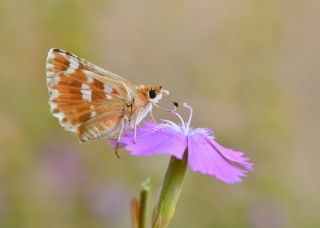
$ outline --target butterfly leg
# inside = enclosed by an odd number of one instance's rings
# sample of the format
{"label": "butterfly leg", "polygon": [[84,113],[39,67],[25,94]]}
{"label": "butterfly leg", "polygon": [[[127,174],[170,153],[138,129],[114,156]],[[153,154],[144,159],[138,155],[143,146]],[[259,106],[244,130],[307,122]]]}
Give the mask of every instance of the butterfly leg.
{"label": "butterfly leg", "polygon": [[157,123],[153,114],[152,110],[151,109],[150,114],[151,118],[154,123],[154,124],[158,124]]}
{"label": "butterfly leg", "polygon": [[134,127],[134,138],[133,139],[135,145],[136,142],[137,128],[137,123]]}
{"label": "butterfly leg", "polygon": [[138,120],[141,119],[139,117],[141,113],[142,109],[139,109],[137,116],[136,120],[135,118],[134,129],[134,135],[133,139],[134,145],[136,143],[137,129],[139,122],[138,124]]}
{"label": "butterfly leg", "polygon": [[120,123],[120,129],[116,144],[115,149],[115,154],[118,159],[122,159],[121,158],[119,154],[118,150],[120,146],[120,140],[122,136],[125,124],[126,117],[124,115],[122,118],[121,116]]}

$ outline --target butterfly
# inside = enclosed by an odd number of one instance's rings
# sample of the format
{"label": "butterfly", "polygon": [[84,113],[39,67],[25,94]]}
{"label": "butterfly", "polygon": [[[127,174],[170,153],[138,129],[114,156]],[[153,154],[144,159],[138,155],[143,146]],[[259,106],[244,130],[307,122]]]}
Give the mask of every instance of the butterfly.
{"label": "butterfly", "polygon": [[[46,62],[46,73],[47,85],[49,93],[49,104],[51,114],[58,119],[61,126],[67,131],[75,133],[81,142],[87,142],[94,139],[113,136],[118,133],[118,142],[122,134],[125,129],[134,129],[135,133],[139,123],[150,113],[151,117],[155,122],[152,112],[152,107],[155,106],[162,108],[156,104],[161,100],[163,95],[169,95],[169,91],[164,90],[162,86],[146,85],[141,85],[137,86],[126,79],[120,76],[95,65],[68,52],[54,48],[49,50]],[[176,107],[178,103],[174,103]]]}

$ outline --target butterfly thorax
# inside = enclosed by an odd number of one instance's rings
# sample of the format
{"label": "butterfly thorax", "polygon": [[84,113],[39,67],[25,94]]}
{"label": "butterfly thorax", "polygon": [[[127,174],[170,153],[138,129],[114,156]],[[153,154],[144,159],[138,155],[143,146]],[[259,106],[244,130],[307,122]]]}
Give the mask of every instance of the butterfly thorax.
{"label": "butterfly thorax", "polygon": [[128,116],[129,118],[129,128],[133,128],[133,127],[141,122],[152,109],[152,105],[153,103],[157,103],[161,100],[162,96],[162,86],[145,85],[141,85],[136,87],[137,89],[136,97],[134,98],[132,106],[132,110],[126,110],[126,112],[130,112]]}

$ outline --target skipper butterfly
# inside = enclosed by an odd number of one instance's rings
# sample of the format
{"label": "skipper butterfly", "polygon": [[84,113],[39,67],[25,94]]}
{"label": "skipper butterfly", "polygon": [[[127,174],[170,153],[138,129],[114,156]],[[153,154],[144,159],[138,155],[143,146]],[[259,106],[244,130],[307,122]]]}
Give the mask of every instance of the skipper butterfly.
{"label": "skipper butterfly", "polygon": [[126,79],[118,75],[97,66],[68,52],[59,49],[53,48],[48,53],[46,64],[46,78],[50,97],[49,99],[50,111],[54,117],[58,118],[60,124],[66,130],[75,133],[81,142],[86,142],[95,139],[112,136],[118,133],[118,142],[124,130],[133,128],[136,132],[137,125],[150,113],[153,120],[152,109],[153,106],[160,107],[156,104],[161,100],[163,95],[169,95],[168,91],[163,89],[162,86],[144,85],[136,86]]}

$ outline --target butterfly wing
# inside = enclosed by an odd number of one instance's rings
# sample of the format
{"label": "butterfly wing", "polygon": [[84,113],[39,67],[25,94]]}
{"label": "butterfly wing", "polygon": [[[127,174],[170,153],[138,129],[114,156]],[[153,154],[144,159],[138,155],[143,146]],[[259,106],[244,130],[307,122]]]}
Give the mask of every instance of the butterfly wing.
{"label": "butterfly wing", "polygon": [[70,53],[57,49],[51,49],[48,54],[46,65],[47,84],[50,97],[49,102],[51,114],[59,119],[59,123],[67,130],[77,134],[82,142],[109,135],[116,131],[120,121],[121,112],[127,105],[132,103],[136,93],[136,87],[127,80],[120,76],[112,73],[101,68]]}

